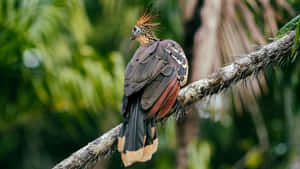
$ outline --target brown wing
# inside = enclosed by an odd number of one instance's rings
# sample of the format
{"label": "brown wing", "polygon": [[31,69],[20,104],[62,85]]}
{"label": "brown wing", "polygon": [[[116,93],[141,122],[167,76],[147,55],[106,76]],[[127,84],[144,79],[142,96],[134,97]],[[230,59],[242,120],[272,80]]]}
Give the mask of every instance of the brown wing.
{"label": "brown wing", "polygon": [[168,85],[166,89],[164,90],[160,96],[156,101],[149,111],[148,116],[149,117],[156,117],[156,119],[159,119],[163,117],[169,112],[176,100],[178,93],[179,93],[180,85],[178,81],[176,75]]}
{"label": "brown wing", "polygon": [[[157,77],[163,78],[159,74],[163,73],[170,76],[173,71],[172,67],[168,66],[169,64],[169,58],[165,55],[163,55],[160,47],[159,46],[159,41],[153,43],[149,45],[141,46],[136,52],[134,56],[131,60],[127,66],[125,73],[124,88],[124,95],[122,103],[122,113],[126,113],[127,106],[129,101],[129,97],[140,91],[143,92],[142,89],[148,86],[152,83],[157,84]],[[160,96],[161,92],[159,89],[156,93],[156,90],[154,94],[158,97]],[[168,78],[163,80],[166,81],[165,86],[166,87],[169,80]],[[143,101],[143,105],[147,106],[148,104]],[[163,85],[160,89],[163,90],[164,89]]]}
{"label": "brown wing", "polygon": [[175,79],[177,82],[177,74],[175,70],[175,68],[170,65],[167,66],[163,68],[165,69],[160,71],[162,72],[152,81],[144,88],[141,101],[141,105],[144,110],[146,110],[150,109],[153,105],[167,88],[168,88],[169,84]]}
{"label": "brown wing", "polygon": [[178,77],[179,83],[180,81],[180,86],[184,86],[186,84],[188,77],[188,62],[183,50],[180,46],[179,44],[174,41],[170,40],[166,40],[164,41],[163,42],[165,47],[164,48],[164,49],[172,59],[172,60],[176,62],[176,64],[175,62]]}
{"label": "brown wing", "polygon": [[136,52],[134,56],[130,61],[126,68],[125,74],[124,89],[124,94],[125,96],[129,96],[137,92],[156,77],[160,72],[160,71],[167,63],[167,59],[161,57],[161,56],[157,55],[157,50],[159,43],[160,42],[156,42],[146,46],[141,46]]}
{"label": "brown wing", "polygon": [[[159,118],[163,116],[171,108],[175,101],[179,90],[179,83],[183,82],[182,76],[185,76],[187,69],[183,70],[181,65],[178,63],[182,62],[184,65],[186,62],[185,57],[183,52],[179,45],[175,41],[165,40],[163,41],[156,42],[148,46],[143,46],[139,48],[127,67],[125,75],[124,94],[122,105],[122,112],[125,113],[127,105],[129,101],[130,96],[138,92],[142,96],[141,101],[141,107],[145,110],[149,111],[152,116],[158,113]],[[184,57],[182,61],[182,59],[182,52]]]}
{"label": "brown wing", "polygon": [[150,84],[145,87],[141,102],[142,107],[146,110],[150,109],[148,112],[148,117],[154,117],[154,116],[158,119],[164,117],[170,110],[175,102],[181,86],[185,84],[187,79],[188,67],[186,58],[184,53],[181,47],[175,42],[171,40],[165,40],[160,42],[158,49],[159,54],[164,56],[164,57],[168,58],[168,66],[165,67],[155,80],[153,80]]}

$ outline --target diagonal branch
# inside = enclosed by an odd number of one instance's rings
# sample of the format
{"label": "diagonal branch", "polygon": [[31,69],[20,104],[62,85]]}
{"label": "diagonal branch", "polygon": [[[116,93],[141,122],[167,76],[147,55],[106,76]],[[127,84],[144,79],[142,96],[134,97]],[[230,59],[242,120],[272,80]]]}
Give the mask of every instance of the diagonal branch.
{"label": "diagonal branch", "polygon": [[[257,73],[273,63],[280,63],[283,61],[287,61],[290,55],[296,32],[292,31],[282,38],[263,47],[259,50],[246,55],[240,56],[241,59],[239,59],[232,63],[220,69],[209,77],[195,82],[188,85],[181,90],[177,99],[183,106],[187,106],[205,97],[218,93],[223,90],[230,87],[230,86],[239,81]],[[116,149],[116,140],[120,130],[121,124],[120,124],[87,145],[74,153],[70,156],[52,168],[55,169],[75,169],[92,168],[98,160],[102,159]],[[170,114],[174,114],[173,110]],[[297,49],[299,51],[299,45]]]}

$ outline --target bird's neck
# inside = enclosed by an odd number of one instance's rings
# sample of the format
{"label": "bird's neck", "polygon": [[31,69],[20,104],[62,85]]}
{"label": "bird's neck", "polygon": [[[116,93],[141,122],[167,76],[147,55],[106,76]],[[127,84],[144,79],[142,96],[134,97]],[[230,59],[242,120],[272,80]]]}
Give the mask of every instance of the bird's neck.
{"label": "bird's neck", "polygon": [[159,40],[153,33],[152,34],[148,34],[141,36],[137,37],[137,41],[139,42],[141,46],[146,44],[154,42]]}

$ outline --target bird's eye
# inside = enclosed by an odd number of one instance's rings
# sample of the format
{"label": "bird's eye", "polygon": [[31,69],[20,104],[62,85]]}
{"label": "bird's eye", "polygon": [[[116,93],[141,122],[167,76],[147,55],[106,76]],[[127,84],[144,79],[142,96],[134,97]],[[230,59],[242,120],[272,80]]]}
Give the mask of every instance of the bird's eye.
{"label": "bird's eye", "polygon": [[142,32],[140,27],[136,26],[135,26],[132,31],[133,33],[137,34],[141,34]]}

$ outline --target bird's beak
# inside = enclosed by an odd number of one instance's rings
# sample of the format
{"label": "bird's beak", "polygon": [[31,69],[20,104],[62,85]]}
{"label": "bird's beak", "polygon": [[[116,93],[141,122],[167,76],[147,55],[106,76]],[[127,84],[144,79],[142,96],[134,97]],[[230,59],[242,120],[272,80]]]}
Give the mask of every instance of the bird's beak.
{"label": "bird's beak", "polygon": [[129,39],[134,40],[136,39],[136,36],[133,34],[131,34],[131,38]]}

